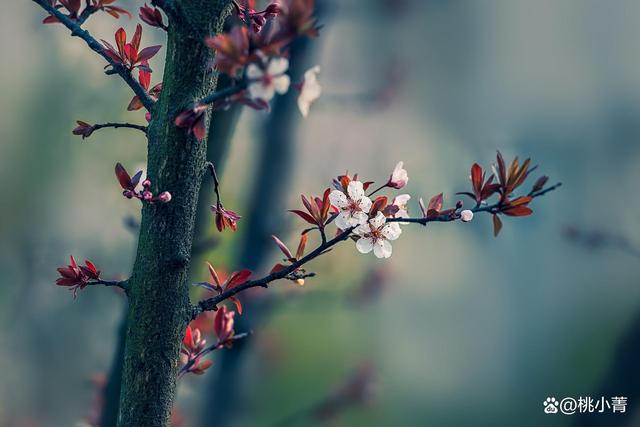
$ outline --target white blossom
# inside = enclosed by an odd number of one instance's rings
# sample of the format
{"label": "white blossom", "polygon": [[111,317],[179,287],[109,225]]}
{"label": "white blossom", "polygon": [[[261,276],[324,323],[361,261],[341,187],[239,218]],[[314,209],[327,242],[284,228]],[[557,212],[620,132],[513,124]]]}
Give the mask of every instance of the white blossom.
{"label": "white blossom", "polygon": [[401,194],[393,198],[392,205],[398,206],[398,211],[394,215],[395,218],[409,218],[408,209],[408,202],[412,197],[408,194]]}
{"label": "white blossom", "polygon": [[474,215],[474,213],[470,210],[462,210],[460,214],[460,219],[464,222],[468,222],[472,220]]}
{"label": "white blossom", "polygon": [[300,94],[297,101],[299,109],[303,117],[307,118],[311,104],[321,95],[322,89],[317,79],[317,75],[320,71],[320,67],[316,65],[305,72],[304,77],[300,91]]}
{"label": "white blossom", "polygon": [[368,218],[368,213],[371,207],[372,203],[370,199],[365,194],[362,182],[356,180],[349,182],[347,189],[347,194],[339,190],[334,190],[330,193],[329,198],[331,204],[338,208],[340,212],[336,218],[335,223],[337,227],[343,230],[363,224],[365,224]]}
{"label": "white blossom", "polygon": [[275,93],[282,94],[286,93],[289,88],[290,82],[290,78],[286,73],[289,64],[287,58],[272,58],[269,62],[265,70],[253,63],[248,65],[246,73],[250,82],[248,88],[251,97],[255,99],[261,99],[268,102],[274,97]]}
{"label": "white blossom", "polygon": [[395,240],[400,236],[401,232],[399,224],[395,222],[391,223],[386,223],[386,217],[380,212],[366,223],[358,226],[353,232],[360,237],[356,243],[356,247],[358,251],[365,254],[373,251],[375,256],[379,258],[389,258],[392,253],[392,247],[390,241]]}
{"label": "white blossom", "polygon": [[399,161],[396,165],[387,183],[387,186],[397,189],[403,188],[407,184],[409,179],[407,171],[403,167],[403,162]]}

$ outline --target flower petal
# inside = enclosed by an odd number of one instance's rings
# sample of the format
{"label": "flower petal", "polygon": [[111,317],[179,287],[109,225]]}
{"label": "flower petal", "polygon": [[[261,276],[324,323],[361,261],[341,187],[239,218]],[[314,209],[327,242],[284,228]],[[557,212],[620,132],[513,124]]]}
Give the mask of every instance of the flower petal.
{"label": "flower petal", "polygon": [[372,203],[371,199],[365,196],[364,196],[359,200],[358,205],[363,212],[368,213],[369,213],[370,209],[371,209]]}
{"label": "flower petal", "polygon": [[257,65],[252,63],[247,66],[246,73],[247,78],[252,79],[261,79],[264,74],[263,70],[258,66]]}
{"label": "flower petal", "polygon": [[369,220],[369,222],[371,225],[372,229],[377,229],[381,227],[386,221],[386,219],[382,212],[378,211],[375,217]]}
{"label": "flower petal", "polygon": [[350,216],[349,212],[345,211],[341,211],[338,215],[335,220],[335,224],[339,229],[343,230],[347,229],[351,227],[350,222],[349,223]]}
{"label": "flower petal", "polygon": [[333,190],[329,195],[329,200],[331,204],[339,208],[345,208],[349,205],[347,197],[342,191],[337,190]]}
{"label": "flower petal", "polygon": [[381,258],[389,258],[392,253],[392,246],[386,239],[380,239],[375,242],[373,250],[376,257]]}
{"label": "flower petal", "polygon": [[347,191],[350,198],[356,202],[361,200],[365,195],[363,186],[363,182],[353,180],[348,183]]}
{"label": "flower petal", "polygon": [[368,215],[365,213],[361,211],[357,211],[351,213],[349,221],[350,227],[358,226],[359,225],[366,224],[368,220]]}
{"label": "flower petal", "polygon": [[359,239],[356,243],[356,247],[358,251],[364,254],[371,252],[374,247],[373,240],[372,238],[368,237],[364,237]]}
{"label": "flower petal", "polygon": [[383,226],[383,227],[381,231],[382,234],[386,239],[391,240],[395,240],[401,235],[402,231],[398,223],[388,223]]}
{"label": "flower petal", "polygon": [[285,58],[279,57],[281,58],[273,58],[269,63],[267,67],[267,71],[270,75],[274,76],[282,74],[287,71],[289,65],[289,61]]}
{"label": "flower petal", "polygon": [[282,94],[286,93],[288,91],[290,84],[290,78],[288,75],[284,74],[282,75],[274,78],[273,81],[273,85],[277,93]]}

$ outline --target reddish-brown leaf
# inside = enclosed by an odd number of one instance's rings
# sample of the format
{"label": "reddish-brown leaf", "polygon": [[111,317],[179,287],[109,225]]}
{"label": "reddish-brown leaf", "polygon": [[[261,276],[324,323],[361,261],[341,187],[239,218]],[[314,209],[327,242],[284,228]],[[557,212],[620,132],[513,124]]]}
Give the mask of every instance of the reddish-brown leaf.
{"label": "reddish-brown leaf", "polygon": [[115,174],[122,188],[126,190],[133,190],[134,186],[132,184],[131,177],[123,166],[118,162],[115,167]]}
{"label": "reddish-brown leaf", "polygon": [[304,220],[309,223],[313,225],[317,225],[315,220],[312,216],[305,212],[300,210],[289,210],[289,212],[291,212],[299,216]]}
{"label": "reddish-brown leaf", "polygon": [[494,213],[493,218],[494,236],[496,236],[497,237],[500,232],[502,228],[502,222],[500,218],[496,215]]}
{"label": "reddish-brown leaf", "polygon": [[233,273],[230,277],[227,282],[226,289],[227,290],[231,289],[246,282],[252,274],[252,270],[244,269]]}
{"label": "reddish-brown leaf", "polygon": [[236,297],[233,297],[233,296],[229,298],[232,303],[234,304],[239,315],[242,315],[243,311],[243,308],[240,300]]}
{"label": "reddish-brown leaf", "polygon": [[277,236],[273,235],[271,235],[271,236],[273,240],[281,251],[285,256],[286,259],[290,259],[294,257],[293,256],[288,248],[285,243],[280,240]]}

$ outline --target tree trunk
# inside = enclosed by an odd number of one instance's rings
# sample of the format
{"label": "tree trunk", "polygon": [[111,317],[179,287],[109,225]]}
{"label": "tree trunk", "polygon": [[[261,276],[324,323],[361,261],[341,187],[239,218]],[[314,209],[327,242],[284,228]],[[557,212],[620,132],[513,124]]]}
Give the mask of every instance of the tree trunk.
{"label": "tree trunk", "polygon": [[147,176],[152,180],[154,192],[169,191],[172,195],[171,202],[164,204],[145,204],[143,208],[137,256],[129,283],[129,309],[120,411],[120,425],[126,427],[168,426],[175,392],[180,345],[190,314],[187,277],[190,260],[198,195],[205,164],[206,141],[199,141],[174,125],[175,115],[192,102],[214,89],[215,83],[210,67],[211,53],[203,42],[204,38],[220,30],[228,9],[228,0],[183,0],[175,3],[180,17],[170,19],[163,83],[162,96],[153,110],[149,133]]}

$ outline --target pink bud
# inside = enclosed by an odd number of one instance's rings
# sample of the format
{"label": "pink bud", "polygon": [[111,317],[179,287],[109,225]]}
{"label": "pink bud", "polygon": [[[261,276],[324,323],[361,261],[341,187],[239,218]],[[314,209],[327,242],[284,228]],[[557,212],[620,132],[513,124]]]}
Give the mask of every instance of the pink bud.
{"label": "pink bud", "polygon": [[142,186],[146,189],[150,187],[151,185],[151,181],[149,179],[145,179],[142,183]]}
{"label": "pink bud", "polygon": [[407,183],[409,179],[407,172],[403,167],[403,161],[399,161],[395,167],[386,185],[389,187],[396,189],[400,189],[404,187]]}
{"label": "pink bud", "polygon": [[143,200],[145,201],[149,201],[153,198],[153,194],[149,191],[143,191],[142,196]]}
{"label": "pink bud", "polygon": [[172,196],[171,195],[168,191],[164,191],[158,195],[158,200],[163,203],[167,203],[171,201]]}
{"label": "pink bud", "polygon": [[470,210],[463,210],[460,214],[460,219],[464,222],[468,222],[472,220],[474,215],[472,211]]}

